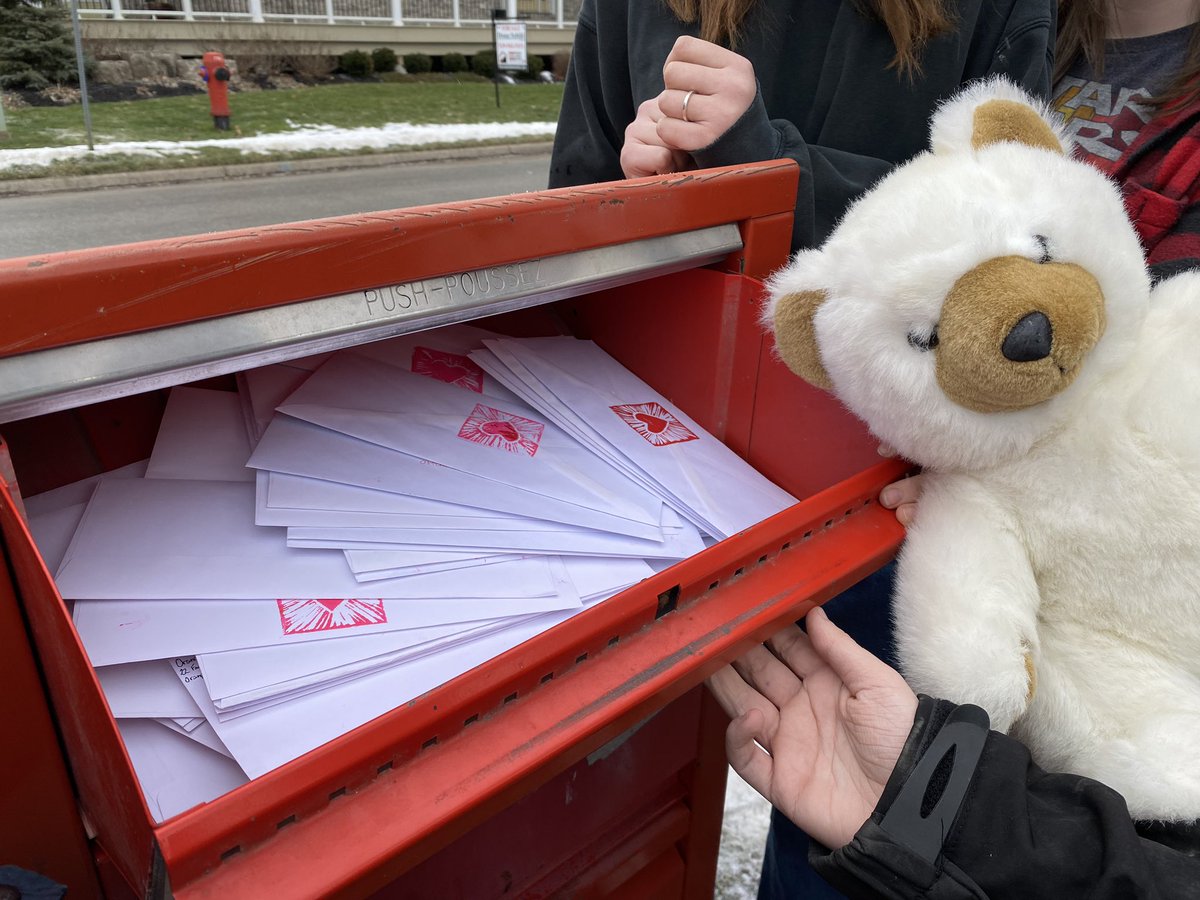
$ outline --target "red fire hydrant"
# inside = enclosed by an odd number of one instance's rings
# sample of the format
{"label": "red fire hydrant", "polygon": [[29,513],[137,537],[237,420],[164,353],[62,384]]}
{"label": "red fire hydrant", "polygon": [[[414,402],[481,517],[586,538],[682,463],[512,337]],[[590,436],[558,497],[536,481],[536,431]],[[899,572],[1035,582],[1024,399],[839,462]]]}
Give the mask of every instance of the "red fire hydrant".
{"label": "red fire hydrant", "polygon": [[214,123],[214,127],[220,130],[230,130],[230,110],[228,96],[228,85],[231,73],[221,52],[207,52],[203,55],[200,75],[206,84],[210,102],[210,108]]}

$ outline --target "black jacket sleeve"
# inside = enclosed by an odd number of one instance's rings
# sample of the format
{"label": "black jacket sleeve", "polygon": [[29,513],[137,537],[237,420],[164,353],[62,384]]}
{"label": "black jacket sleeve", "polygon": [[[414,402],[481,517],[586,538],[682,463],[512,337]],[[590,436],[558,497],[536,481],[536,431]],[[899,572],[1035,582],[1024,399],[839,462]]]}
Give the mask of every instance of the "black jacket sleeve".
{"label": "black jacket sleeve", "polygon": [[1024,745],[989,729],[986,714],[976,707],[960,706],[922,696],[910,736],[874,813],[847,846],[831,851],[814,843],[809,853],[813,866],[826,879],[850,898],[927,898],[945,900],[964,898],[1090,898],[1094,900],[1174,900],[1200,897],[1200,858],[1139,836],[1120,795],[1101,784],[1081,776],[1046,773],[1033,764]]}
{"label": "black jacket sleeve", "polygon": [[[632,85],[615,76],[627,68],[627,52],[622,45],[601,47],[593,0],[585,0],[580,11],[554,139],[548,186],[553,188],[620,180],[625,177],[620,164],[620,151],[624,141],[624,130],[636,113],[632,96]],[[613,110],[623,117],[628,121],[614,121]]]}

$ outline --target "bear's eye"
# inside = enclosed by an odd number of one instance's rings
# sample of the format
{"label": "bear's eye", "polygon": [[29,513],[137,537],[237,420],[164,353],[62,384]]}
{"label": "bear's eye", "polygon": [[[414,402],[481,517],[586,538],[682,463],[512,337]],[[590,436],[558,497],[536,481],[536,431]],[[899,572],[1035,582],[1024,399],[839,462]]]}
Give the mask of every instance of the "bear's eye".
{"label": "bear's eye", "polygon": [[1040,265],[1050,262],[1052,259],[1049,249],[1049,244],[1046,236],[1038,234],[1033,236],[1040,250],[1040,255],[1037,261]]}
{"label": "bear's eye", "polygon": [[915,331],[910,331],[907,337],[909,344],[922,352],[926,352],[937,347],[939,342],[936,326],[926,334],[922,334]]}

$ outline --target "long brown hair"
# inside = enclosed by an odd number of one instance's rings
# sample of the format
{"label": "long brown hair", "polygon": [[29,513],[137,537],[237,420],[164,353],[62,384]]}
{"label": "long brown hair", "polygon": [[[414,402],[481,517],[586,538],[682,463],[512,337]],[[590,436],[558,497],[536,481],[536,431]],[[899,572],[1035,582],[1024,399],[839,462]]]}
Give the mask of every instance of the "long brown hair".
{"label": "long brown hair", "polygon": [[[1059,0],[1059,19],[1056,43],[1054,82],[1058,82],[1082,54],[1098,76],[1103,74],[1105,42],[1109,19],[1113,14],[1111,0]],[[1146,102],[1159,111],[1174,111],[1200,99],[1200,22],[1191,26],[1191,35],[1186,58],[1173,79],[1164,89]]]}
{"label": "long brown hair", "polygon": [[[921,72],[920,57],[928,40],[952,29],[953,19],[946,0],[852,0],[861,13],[873,16],[883,23],[891,36],[897,52],[889,66],[911,78]],[[664,0],[678,19],[686,23],[699,21],[701,38],[736,49],[737,39],[742,22],[757,0]]]}

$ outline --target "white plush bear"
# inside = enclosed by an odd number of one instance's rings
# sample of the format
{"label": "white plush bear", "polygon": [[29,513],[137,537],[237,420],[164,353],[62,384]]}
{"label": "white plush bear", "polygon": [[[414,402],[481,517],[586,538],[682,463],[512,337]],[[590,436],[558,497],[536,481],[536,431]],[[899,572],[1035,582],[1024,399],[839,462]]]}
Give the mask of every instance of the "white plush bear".
{"label": "white plush bear", "polygon": [[1182,274],[1151,289],[1142,253],[1115,186],[1095,168],[1071,157],[1069,141],[1030,98],[1005,81],[991,81],[969,89],[937,111],[931,127],[931,150],[893,171],[853,205],[822,248],[800,252],[772,278],[766,318],[783,360],[803,378],[833,391],[878,437],[928,472],[916,519],[901,553],[894,615],[902,670],[915,690],[986,708],[994,726],[1026,741],[1041,767],[1094,777],[1123,793],[1135,818],[1185,822],[1200,816],[1200,274]]}

